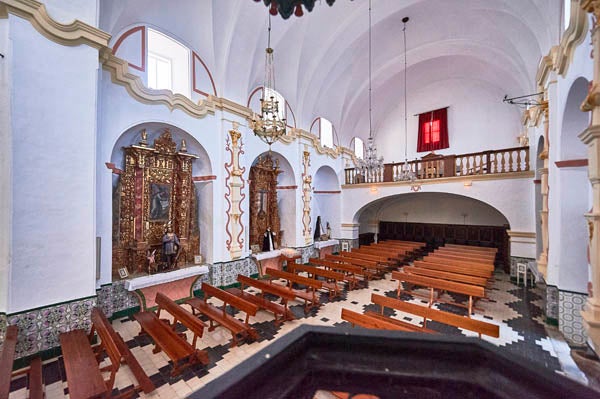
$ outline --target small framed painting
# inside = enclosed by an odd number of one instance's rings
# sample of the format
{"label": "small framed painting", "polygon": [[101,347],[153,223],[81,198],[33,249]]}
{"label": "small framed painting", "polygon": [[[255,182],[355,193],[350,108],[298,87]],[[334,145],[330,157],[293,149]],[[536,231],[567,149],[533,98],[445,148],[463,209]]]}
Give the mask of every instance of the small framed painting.
{"label": "small framed painting", "polygon": [[128,268],[123,267],[118,269],[119,275],[121,279],[127,278],[129,275],[127,269]]}

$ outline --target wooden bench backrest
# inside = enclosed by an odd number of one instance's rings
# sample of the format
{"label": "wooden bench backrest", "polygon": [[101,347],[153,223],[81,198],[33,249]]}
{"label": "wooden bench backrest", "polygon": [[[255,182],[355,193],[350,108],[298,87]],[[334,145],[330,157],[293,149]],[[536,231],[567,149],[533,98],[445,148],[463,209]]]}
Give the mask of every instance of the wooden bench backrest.
{"label": "wooden bench backrest", "polygon": [[470,246],[466,245],[450,244],[445,244],[445,247],[452,248],[456,248],[466,250],[476,251],[487,252],[491,252],[496,253],[498,250],[498,248],[492,247],[488,247]]}
{"label": "wooden bench backrest", "polygon": [[328,267],[335,270],[341,270],[346,272],[358,274],[362,274],[363,270],[360,266],[355,265],[347,263],[340,263],[322,259],[316,258],[310,258],[309,261],[312,264]]}
{"label": "wooden bench backrest", "polygon": [[403,256],[411,250],[406,249],[392,248],[374,247],[366,246],[362,246],[358,249],[366,253],[371,253],[383,256],[394,257]]}
{"label": "wooden bench backrest", "polygon": [[293,273],[286,272],[270,268],[266,268],[266,274],[275,277],[285,279],[292,282],[308,286],[315,289],[322,289],[322,281],[317,280],[297,275]]}
{"label": "wooden bench backrest", "polygon": [[[367,259],[363,257],[359,254],[350,252],[343,251],[336,257],[339,257],[334,259],[336,259],[361,266],[368,267],[373,267],[378,264],[378,260]],[[331,257],[332,260],[335,255],[326,255],[326,259],[327,258]]]}
{"label": "wooden bench backrest", "polygon": [[163,309],[169,313],[177,320],[192,331],[195,334],[199,337],[202,337],[204,329],[204,324],[194,315],[161,292],[156,293],[155,301],[159,308],[159,309]]}
{"label": "wooden bench backrest", "polygon": [[286,300],[293,300],[296,296],[288,290],[275,285],[270,284],[263,281],[254,279],[240,274],[238,274],[237,281],[244,285],[253,287],[261,290],[264,292],[270,293],[278,296]]}
{"label": "wooden bench backrest", "polygon": [[436,289],[446,290],[452,292],[475,297],[483,297],[486,295],[483,287],[461,283],[444,280],[422,276],[409,274],[407,273],[394,271],[392,274],[392,278],[400,281],[424,286]]}
{"label": "wooden bench backrest", "polygon": [[428,261],[426,257],[426,260],[422,261],[414,261],[413,265],[417,267],[421,267],[429,269],[444,271],[486,278],[490,278],[493,273],[492,271],[475,268],[470,268],[467,266],[458,266],[442,261],[438,260],[434,260]]}
{"label": "wooden bench backrest", "polygon": [[209,297],[213,296],[219,299],[225,303],[235,308],[244,312],[249,315],[254,316],[258,310],[258,306],[254,304],[244,300],[230,293],[208,284],[203,281],[201,289],[205,295],[205,300]]}
{"label": "wooden bench backrest", "polygon": [[474,259],[480,259],[487,262],[491,260],[493,262],[497,254],[489,252],[483,252],[465,251],[458,249],[453,249],[441,247],[433,252],[435,253],[446,254],[448,255],[466,257],[471,257]]}
{"label": "wooden bench backrest", "polygon": [[420,248],[424,246],[424,244],[422,243],[395,243],[382,242],[378,243],[373,243],[369,245],[369,247],[388,248],[410,249],[412,250]]}
{"label": "wooden bench backrest", "polygon": [[371,297],[371,302],[379,305],[426,318],[431,320],[480,333],[486,335],[497,338],[499,337],[499,326],[497,325],[459,315],[422,306],[373,293]]}
{"label": "wooden bench backrest", "polygon": [[400,256],[400,252],[393,250],[383,250],[385,251],[374,249],[369,249],[360,247],[362,248],[354,248],[351,252],[355,253],[367,255],[373,259],[383,262],[388,262],[392,258],[396,258]]}
{"label": "wooden bench backrest", "polygon": [[335,280],[340,281],[344,280],[344,274],[336,272],[319,268],[314,266],[309,266],[305,265],[295,264],[293,268],[295,272],[304,272],[309,273],[313,275]]}
{"label": "wooden bench backrest", "polygon": [[15,325],[9,325],[6,330],[5,338],[0,355],[0,398],[8,398],[10,389],[11,376],[18,337],[18,327]]}
{"label": "wooden bench backrest", "polygon": [[423,242],[410,241],[402,240],[384,240],[377,243],[382,244],[411,244],[415,245],[424,246],[427,244]]}
{"label": "wooden bench backrest", "polygon": [[486,286],[487,280],[486,278],[481,277],[443,271],[430,269],[411,266],[405,266],[403,269],[404,272],[421,275],[429,277],[437,278],[481,286]]}
{"label": "wooden bench backrest", "polygon": [[479,262],[471,258],[459,258],[435,253],[424,257],[424,261],[437,262],[441,262],[458,266],[484,270],[489,271],[494,271],[494,264],[490,262],[491,263],[485,263]]}
{"label": "wooden bench backrest", "polygon": [[341,318],[351,323],[351,324],[360,326],[365,328],[376,329],[393,330],[415,332],[411,330],[384,320],[372,317],[344,308],[342,308],[341,313]]}
{"label": "wooden bench backrest", "polygon": [[341,256],[354,258],[363,259],[375,262],[375,263],[382,262],[386,262],[388,261],[387,257],[380,256],[368,254],[369,253],[365,253],[360,250],[355,248],[350,252],[345,251],[341,251],[340,254]]}
{"label": "wooden bench backrest", "polygon": [[91,320],[97,333],[101,340],[104,348],[111,361],[111,374],[115,373],[119,369],[122,357],[117,343],[114,336],[109,329],[110,327],[106,325],[103,319],[100,315],[100,311],[97,307],[93,307],[91,314]]}

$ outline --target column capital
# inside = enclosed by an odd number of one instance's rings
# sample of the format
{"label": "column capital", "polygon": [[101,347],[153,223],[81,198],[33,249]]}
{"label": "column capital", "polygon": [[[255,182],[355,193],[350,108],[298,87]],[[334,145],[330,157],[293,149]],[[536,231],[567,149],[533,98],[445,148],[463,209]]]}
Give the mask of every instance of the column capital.
{"label": "column capital", "polygon": [[600,125],[593,125],[588,127],[583,131],[583,132],[579,134],[579,138],[584,144],[588,145],[594,141],[598,139],[600,139]]}
{"label": "column capital", "polygon": [[593,13],[596,18],[600,18],[600,0],[581,0],[580,4],[582,8],[586,11],[590,13]]}

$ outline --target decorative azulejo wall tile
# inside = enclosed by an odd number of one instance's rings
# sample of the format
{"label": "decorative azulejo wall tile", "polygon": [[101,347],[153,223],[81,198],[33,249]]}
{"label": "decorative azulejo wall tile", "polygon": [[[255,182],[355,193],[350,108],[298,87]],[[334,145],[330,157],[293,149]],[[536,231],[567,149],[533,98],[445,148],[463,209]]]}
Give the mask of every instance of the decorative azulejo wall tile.
{"label": "decorative azulejo wall tile", "polygon": [[101,287],[101,289],[97,291],[97,301],[98,305],[103,311],[107,317],[111,317],[114,313],[127,310],[135,307],[140,306],[139,301],[136,295],[125,288],[125,281],[118,281],[111,284]]}
{"label": "decorative azulejo wall tile", "polygon": [[8,324],[19,326],[18,341],[16,352],[16,359],[34,354],[40,351],[51,349],[59,346],[59,333],[68,331],[79,328],[89,330],[91,324],[90,317],[91,309],[96,305],[97,301],[96,297],[91,297],[32,310],[10,315],[7,318]]}
{"label": "decorative azulejo wall tile", "polygon": [[586,302],[587,298],[587,294],[576,293],[568,291],[559,291],[558,311],[559,329],[563,334],[567,340],[576,345],[584,345],[587,341],[587,336],[584,329],[581,313]]}
{"label": "decorative azulejo wall tile", "polygon": [[559,315],[558,313],[559,291],[556,286],[548,285],[546,289],[546,317],[557,320]]}
{"label": "decorative azulejo wall tile", "polygon": [[4,342],[6,331],[7,326],[8,322],[7,319],[7,315],[4,313],[0,313],[0,345],[3,341]]}

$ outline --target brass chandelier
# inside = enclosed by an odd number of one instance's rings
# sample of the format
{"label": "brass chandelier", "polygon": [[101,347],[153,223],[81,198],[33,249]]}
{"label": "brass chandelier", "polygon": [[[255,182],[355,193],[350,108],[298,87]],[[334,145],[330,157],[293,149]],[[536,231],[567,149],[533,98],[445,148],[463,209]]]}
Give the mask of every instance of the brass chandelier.
{"label": "brass chandelier", "polygon": [[[280,117],[279,110],[279,101],[276,96],[275,85],[273,50],[270,45],[271,31],[271,20],[269,14],[268,33],[268,44],[266,49],[265,66],[265,77],[260,104],[260,115],[255,114],[250,124],[254,134],[271,147],[272,144],[277,141],[286,134],[286,119]],[[286,104],[281,104],[284,108]]]}

